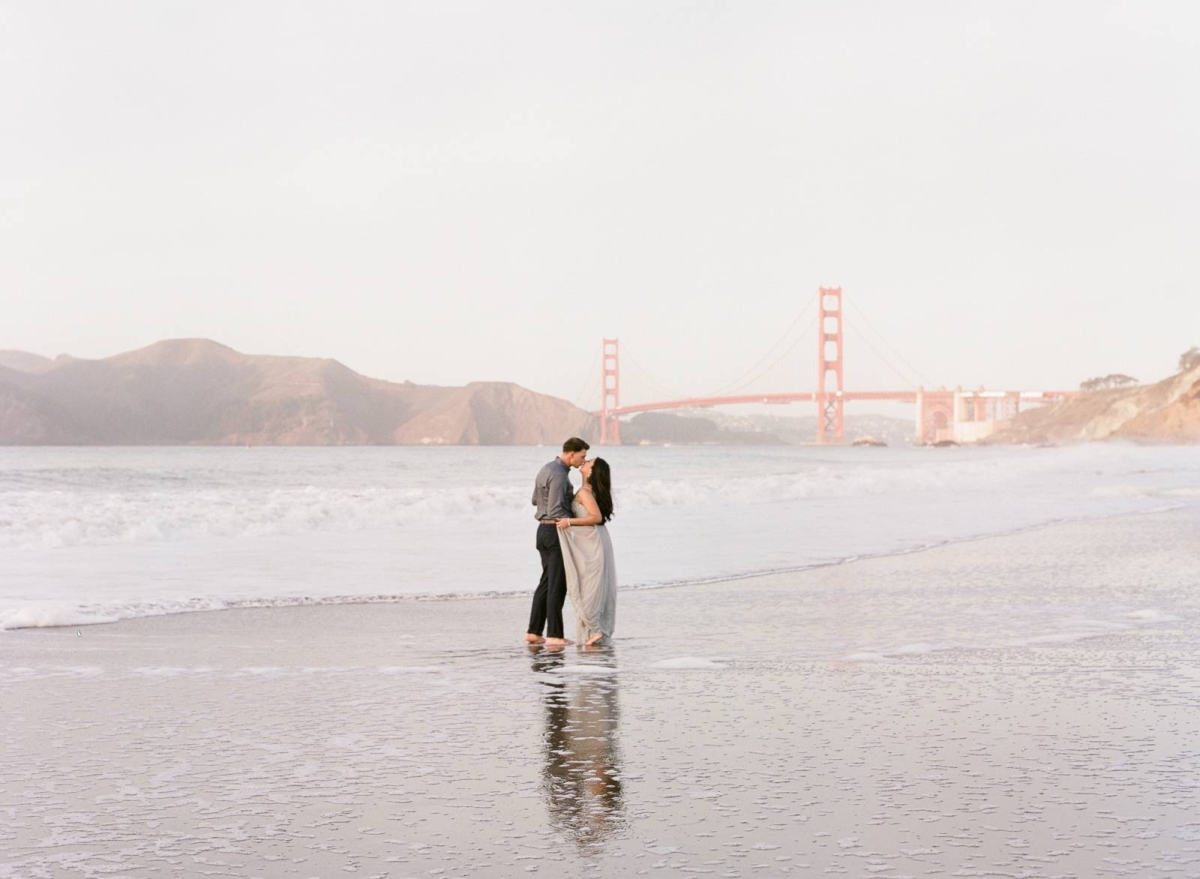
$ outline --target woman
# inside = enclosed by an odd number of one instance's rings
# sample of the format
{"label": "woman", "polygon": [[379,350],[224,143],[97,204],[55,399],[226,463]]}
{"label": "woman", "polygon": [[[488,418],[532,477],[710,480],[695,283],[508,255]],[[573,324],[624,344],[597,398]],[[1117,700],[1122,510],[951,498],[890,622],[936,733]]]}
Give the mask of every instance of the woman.
{"label": "woman", "polygon": [[577,616],[577,641],[591,647],[612,636],[615,629],[617,582],[612,544],[605,525],[613,513],[610,470],[605,459],[595,458],[584,463],[580,468],[584,485],[575,496],[571,518],[558,520],[558,533],[565,567],[568,594]]}

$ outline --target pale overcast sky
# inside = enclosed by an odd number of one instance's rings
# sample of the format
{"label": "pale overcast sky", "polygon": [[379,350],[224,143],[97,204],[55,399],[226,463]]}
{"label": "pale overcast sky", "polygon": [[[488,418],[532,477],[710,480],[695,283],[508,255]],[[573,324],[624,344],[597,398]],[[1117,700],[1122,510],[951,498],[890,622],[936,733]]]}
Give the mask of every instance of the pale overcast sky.
{"label": "pale overcast sky", "polygon": [[[906,371],[934,384],[1020,388],[1073,387],[1084,377],[1118,371],[1146,380],[1162,378],[1200,334],[1200,4],[1193,2],[588,2],[31,2],[0,2],[0,348],[99,358],[171,337],[208,337],[248,353],[331,356],[372,377],[444,384],[503,379],[574,400],[588,384],[603,335],[619,335],[641,370],[679,393],[709,393],[750,370],[825,285],[842,285],[848,301],[906,360]],[[905,387],[852,332],[846,347],[848,384],[855,389]],[[811,385],[814,342],[800,342],[794,385]],[[648,394],[628,368],[626,401]]]}

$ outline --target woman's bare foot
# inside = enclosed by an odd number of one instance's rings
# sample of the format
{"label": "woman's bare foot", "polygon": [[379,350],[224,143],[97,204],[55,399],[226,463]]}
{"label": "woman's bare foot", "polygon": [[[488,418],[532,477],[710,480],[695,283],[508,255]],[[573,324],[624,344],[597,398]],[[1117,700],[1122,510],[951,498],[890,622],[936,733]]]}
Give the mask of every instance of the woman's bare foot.
{"label": "woman's bare foot", "polygon": [[591,647],[595,646],[604,639],[603,633],[597,633],[591,637],[586,641],[584,646]]}
{"label": "woman's bare foot", "polygon": [[564,638],[554,638],[553,637],[545,639],[544,643],[548,646],[566,646],[574,644],[574,642]]}
{"label": "woman's bare foot", "polygon": [[546,640],[540,636],[530,633],[526,633],[524,637],[525,642],[529,644],[540,644]]}

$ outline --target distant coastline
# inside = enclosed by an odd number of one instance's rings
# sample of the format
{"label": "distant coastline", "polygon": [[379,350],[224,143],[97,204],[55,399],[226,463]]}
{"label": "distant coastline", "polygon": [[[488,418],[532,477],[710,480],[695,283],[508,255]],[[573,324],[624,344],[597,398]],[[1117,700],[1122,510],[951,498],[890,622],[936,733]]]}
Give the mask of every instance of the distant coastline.
{"label": "distant coastline", "polygon": [[[460,388],[390,382],[364,376],[331,359],[243,354],[211,340],[179,338],[95,361],[63,356],[53,360],[23,351],[0,351],[0,445],[236,445],[265,446],[408,445],[553,445],[574,434],[595,442],[600,432],[597,417],[572,403],[507,382],[473,382]],[[986,441],[1000,444],[1058,444],[1108,439],[1200,444],[1200,366],[1153,385],[1086,393],[1052,406],[1026,411]],[[707,411],[641,414],[625,422],[624,444],[777,445],[810,442],[816,434],[814,417],[734,416]],[[867,435],[889,445],[909,444],[913,433],[907,420],[870,415],[847,415],[847,443]]]}
{"label": "distant coastline", "polygon": [[0,352],[0,444],[7,445],[533,445],[554,443],[569,435],[595,436],[594,417],[566,401],[503,382],[475,382],[459,388],[388,382],[360,375],[335,360],[243,354],[211,340],[187,339],[161,341],[146,348],[98,360],[63,358],[51,360],[22,352]]}

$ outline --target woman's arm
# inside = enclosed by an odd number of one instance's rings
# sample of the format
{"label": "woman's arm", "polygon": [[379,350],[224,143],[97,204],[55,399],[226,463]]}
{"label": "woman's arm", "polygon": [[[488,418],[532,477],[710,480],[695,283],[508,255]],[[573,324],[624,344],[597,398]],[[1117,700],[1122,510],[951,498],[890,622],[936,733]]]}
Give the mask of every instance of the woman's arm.
{"label": "woman's arm", "polygon": [[558,527],[563,528],[573,526],[582,526],[599,525],[604,521],[594,497],[589,489],[583,488],[577,493],[576,498],[585,509],[588,515],[584,517],[559,520]]}

